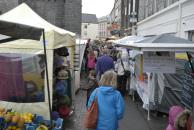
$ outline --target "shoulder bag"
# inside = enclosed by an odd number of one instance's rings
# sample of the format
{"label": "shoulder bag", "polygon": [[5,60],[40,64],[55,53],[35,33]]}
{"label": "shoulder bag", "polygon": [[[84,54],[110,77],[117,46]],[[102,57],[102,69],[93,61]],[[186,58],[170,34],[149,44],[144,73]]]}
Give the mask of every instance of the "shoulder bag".
{"label": "shoulder bag", "polygon": [[91,105],[87,111],[84,118],[84,127],[87,128],[93,129],[96,128],[97,124],[98,114],[98,105],[97,96],[94,97],[96,98],[92,101]]}
{"label": "shoulder bag", "polygon": [[121,64],[124,70],[124,76],[129,77],[130,77],[130,71],[129,70],[125,70],[124,65],[122,59],[121,60]]}

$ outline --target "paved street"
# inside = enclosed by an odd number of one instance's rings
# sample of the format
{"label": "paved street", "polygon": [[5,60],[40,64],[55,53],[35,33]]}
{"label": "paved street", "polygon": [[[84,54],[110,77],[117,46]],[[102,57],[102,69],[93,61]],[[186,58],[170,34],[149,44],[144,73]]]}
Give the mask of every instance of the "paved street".
{"label": "paved street", "polygon": [[[132,98],[126,97],[128,98],[125,98],[126,107],[125,114],[124,118],[120,121],[119,126],[119,130],[164,130],[166,126],[167,120],[167,118],[165,117],[156,117],[152,116],[152,118],[149,122],[147,119],[147,112],[144,110],[142,108],[139,102],[134,102],[130,99]],[[74,115],[69,119],[65,121],[65,130],[87,130],[82,127],[84,112],[85,114],[85,106],[86,92],[81,90],[76,96],[76,100],[75,111]]]}
{"label": "paved street", "polygon": [[[147,119],[147,113],[143,108],[142,110],[142,105],[140,101],[135,101],[135,102],[131,100],[131,97],[126,97],[125,100],[126,106],[125,115],[123,119],[119,122],[119,130],[165,130],[165,128],[167,124],[167,117],[159,116],[161,117],[153,116],[152,114],[150,122]],[[81,89],[76,96],[75,107],[75,111],[74,113],[69,119],[65,120],[65,130],[85,130],[82,125],[83,121],[83,117],[86,110],[85,105],[86,95],[86,91],[83,89]],[[84,86],[86,83],[86,81],[82,80],[81,83],[81,88],[84,88]]]}

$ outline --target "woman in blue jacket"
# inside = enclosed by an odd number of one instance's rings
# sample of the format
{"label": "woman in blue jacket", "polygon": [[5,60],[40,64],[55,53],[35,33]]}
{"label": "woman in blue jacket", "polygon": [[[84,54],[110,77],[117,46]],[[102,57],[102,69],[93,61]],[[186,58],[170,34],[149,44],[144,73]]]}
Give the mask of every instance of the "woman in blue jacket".
{"label": "woman in blue jacket", "polygon": [[98,117],[97,126],[95,130],[117,130],[118,128],[118,120],[122,119],[124,114],[124,107],[125,107],[123,98],[120,93],[120,92],[116,90],[117,78],[117,76],[115,72],[111,70],[110,71],[106,71],[102,76],[100,80],[100,86],[93,91],[89,99],[87,108],[88,107],[89,108],[93,100],[97,97],[98,103]]}

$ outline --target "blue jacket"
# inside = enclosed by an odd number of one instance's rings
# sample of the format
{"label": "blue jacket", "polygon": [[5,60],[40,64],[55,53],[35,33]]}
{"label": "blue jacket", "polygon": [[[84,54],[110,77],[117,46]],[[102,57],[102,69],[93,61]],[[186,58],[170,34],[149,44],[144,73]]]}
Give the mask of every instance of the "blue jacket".
{"label": "blue jacket", "polygon": [[123,98],[120,93],[120,92],[111,87],[107,86],[100,86],[100,87],[95,89],[92,93],[88,102],[88,107],[90,106],[95,97],[96,96],[97,96],[98,102],[98,119],[97,128],[94,130],[117,130],[118,128],[118,120],[119,120],[123,117],[124,113],[124,110],[125,106]]}

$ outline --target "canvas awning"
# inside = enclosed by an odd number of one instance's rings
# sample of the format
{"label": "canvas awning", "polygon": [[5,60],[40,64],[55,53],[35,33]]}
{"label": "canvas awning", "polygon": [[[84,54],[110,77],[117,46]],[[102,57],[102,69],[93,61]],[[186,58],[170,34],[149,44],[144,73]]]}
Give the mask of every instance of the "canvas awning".
{"label": "canvas awning", "polygon": [[141,52],[150,51],[166,51],[183,52],[194,52],[194,43],[191,42],[191,41],[181,38],[177,37],[167,34],[161,34],[163,35],[154,36],[149,38],[145,38],[147,39],[136,42],[130,42],[126,44],[120,44],[118,45],[127,48],[129,48],[141,51]]}
{"label": "canvas awning", "polygon": [[[42,35],[42,30],[46,31],[45,32],[46,40],[47,44],[47,48],[51,49],[58,48],[64,46],[75,46],[75,33],[71,32],[55,26],[51,24],[42,18],[31,9],[27,4],[23,3],[22,4],[4,14],[0,15],[0,34],[3,34],[11,37],[17,39],[23,38],[24,39],[29,39],[40,40],[40,36]],[[26,45],[26,48],[30,48],[30,46]],[[42,36],[41,39],[43,39]]]}
{"label": "canvas awning", "polygon": [[29,39],[40,40],[40,38],[42,34],[43,28],[38,28],[34,27],[21,24],[10,22],[0,20],[0,34],[1,34],[12,37],[12,38],[21,39],[21,38],[24,39]]}
{"label": "canvas awning", "polygon": [[138,42],[142,40],[146,39],[146,37],[133,35],[132,36],[128,36],[114,41],[115,45],[118,46],[123,46],[127,45],[131,43]]}

